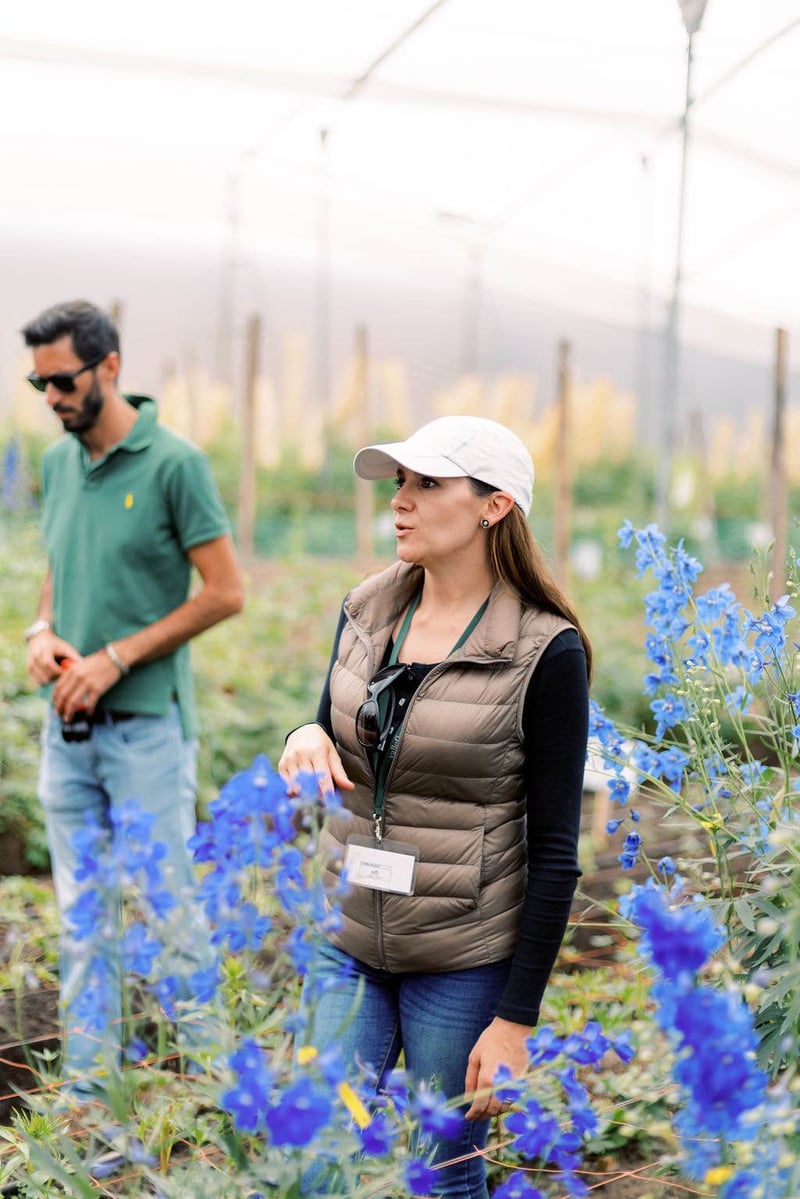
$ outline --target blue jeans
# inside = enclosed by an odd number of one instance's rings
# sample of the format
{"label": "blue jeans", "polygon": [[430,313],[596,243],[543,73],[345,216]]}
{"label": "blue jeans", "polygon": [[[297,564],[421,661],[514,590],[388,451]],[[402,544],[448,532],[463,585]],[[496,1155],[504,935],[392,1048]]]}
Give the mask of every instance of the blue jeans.
{"label": "blue jeans", "polygon": [[[342,1047],[345,1062],[359,1061],[371,1065],[377,1078],[377,1091],[403,1051],[406,1069],[416,1081],[432,1083],[450,1099],[464,1095],[467,1058],[482,1031],[489,1025],[507,982],[510,965],[508,960],[477,968],[432,974],[394,974],[370,968],[324,941],[304,987],[304,1004],[309,1022],[306,1040],[321,1050],[331,1042]],[[484,1162],[479,1155],[438,1170],[433,1195],[453,1199],[488,1199]],[[463,1121],[460,1134],[452,1140],[438,1140],[432,1163],[447,1162],[485,1147],[490,1121]],[[359,1006],[353,1015],[359,987],[364,987]],[[320,993],[315,984],[319,980],[328,983]]]}
{"label": "blue jeans", "polygon": [[[180,979],[178,1000],[191,1000],[188,974],[211,966],[215,959],[207,925],[195,897],[196,881],[191,853],[185,844],[195,829],[196,741],[184,741],[177,704],[164,717],[138,716],[116,723],[95,724],[89,741],[65,743],[58,714],[50,707],[43,730],[38,794],[44,809],[55,889],[62,920],[60,975],[61,1014],[64,1026],[63,1073],[77,1093],[93,1091],[92,1076],[97,1067],[112,1068],[121,1060],[122,986],[119,946],[120,895],[109,895],[104,914],[88,936],[75,941],[66,914],[80,892],[75,877],[76,856],[71,843],[74,833],[85,826],[87,814],[101,827],[110,828],[109,812],[128,799],[136,799],[142,809],[155,815],[151,838],[168,848],[160,863],[165,887],[178,899],[177,919],[171,915],[170,925],[181,929],[180,943],[165,946],[166,972]],[[83,1029],[70,1016],[70,1006],[86,986],[90,963],[97,954],[104,958],[113,983],[102,991],[102,1031]],[[201,1029],[186,1019],[181,1030],[186,1048],[205,1044]]]}

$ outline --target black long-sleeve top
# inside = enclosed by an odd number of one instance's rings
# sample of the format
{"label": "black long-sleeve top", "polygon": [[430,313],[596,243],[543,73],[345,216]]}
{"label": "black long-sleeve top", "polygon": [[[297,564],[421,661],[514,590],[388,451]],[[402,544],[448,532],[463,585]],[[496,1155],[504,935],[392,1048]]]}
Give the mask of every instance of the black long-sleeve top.
{"label": "black long-sleeve top", "polygon": [[[528,875],[517,944],[508,982],[495,1014],[512,1022],[534,1025],[537,1021],[542,997],[566,929],[576,883],[580,875],[577,858],[582,789],[588,731],[588,688],[585,653],[577,631],[570,629],[559,634],[545,650],[527,688],[523,711],[527,821]],[[315,719],[332,738],[330,680],[345,619],[343,610],[337,627],[331,659]],[[407,675],[411,693],[432,666],[415,666]]]}

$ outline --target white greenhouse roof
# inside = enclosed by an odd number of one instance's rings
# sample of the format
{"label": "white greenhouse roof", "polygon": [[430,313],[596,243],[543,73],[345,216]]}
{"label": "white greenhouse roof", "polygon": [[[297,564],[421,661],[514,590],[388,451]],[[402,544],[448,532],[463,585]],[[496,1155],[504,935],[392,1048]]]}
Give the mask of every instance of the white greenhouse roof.
{"label": "white greenhouse roof", "polygon": [[[35,4],[5,4],[0,13],[0,141],[3,162],[0,225],[5,232],[90,233],[197,244],[225,240],[234,218],[239,239],[313,261],[323,221],[333,257],[372,266],[386,256],[420,272],[463,253],[465,243],[480,247],[486,269],[524,291],[550,268],[579,271],[668,296],[675,270],[687,37],[677,0],[230,0],[215,6],[172,0],[110,6],[106,0],[40,0]],[[799,0],[710,0],[695,37],[682,263],[684,302],[762,324],[800,329],[800,69]]]}

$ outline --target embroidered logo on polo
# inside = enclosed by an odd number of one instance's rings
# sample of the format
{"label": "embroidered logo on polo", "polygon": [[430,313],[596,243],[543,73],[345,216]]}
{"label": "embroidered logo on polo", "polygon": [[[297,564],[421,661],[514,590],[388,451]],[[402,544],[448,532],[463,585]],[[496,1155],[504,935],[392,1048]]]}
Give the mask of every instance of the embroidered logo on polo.
{"label": "embroidered logo on polo", "polygon": [[124,502],[124,506],[126,510],[132,509],[134,502],[134,497],[132,493],[128,493],[125,498]]}

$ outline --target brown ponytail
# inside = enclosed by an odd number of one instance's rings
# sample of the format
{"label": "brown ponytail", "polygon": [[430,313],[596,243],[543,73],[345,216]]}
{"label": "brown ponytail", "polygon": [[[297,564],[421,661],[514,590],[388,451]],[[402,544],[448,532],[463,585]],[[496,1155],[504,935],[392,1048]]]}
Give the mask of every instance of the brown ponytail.
{"label": "brown ponytail", "polygon": [[[547,565],[522,511],[515,503],[508,514],[488,531],[490,562],[494,575],[517,595],[524,604],[535,606],[558,614],[574,625],[582,641],[586,655],[588,679],[592,678],[592,649],[591,644],[573,606],[557,583]],[[499,489],[470,477],[469,483],[476,495],[487,495]]]}

